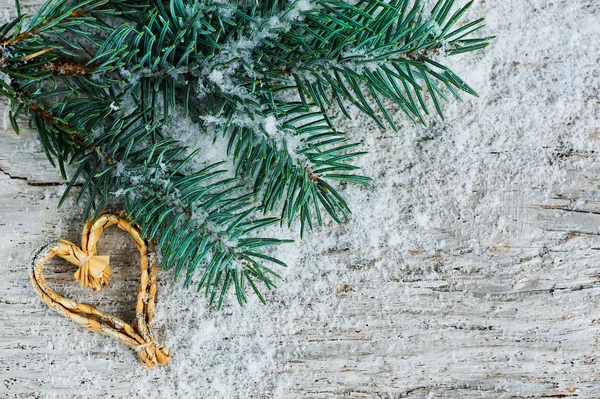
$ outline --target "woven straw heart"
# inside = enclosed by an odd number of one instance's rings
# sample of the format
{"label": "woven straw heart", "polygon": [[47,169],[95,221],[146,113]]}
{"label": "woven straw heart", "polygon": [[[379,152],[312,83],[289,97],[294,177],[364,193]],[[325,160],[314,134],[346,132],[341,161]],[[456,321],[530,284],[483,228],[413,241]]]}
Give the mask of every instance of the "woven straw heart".
{"label": "woven straw heart", "polygon": [[[150,325],[153,318],[156,289],[156,280],[157,268],[152,243],[142,239],[138,226],[130,225],[126,219],[118,214],[104,213],[94,222],[91,218],[86,224],[83,231],[81,248],[66,240],[59,240],[48,243],[37,250],[31,264],[29,278],[37,294],[51,309],[93,331],[109,336],[129,347],[138,351],[140,359],[147,368],[151,369],[158,364],[167,364],[170,360],[170,355],[166,348],[156,343],[150,331]],[[137,298],[135,323],[131,326],[115,316],[103,312],[91,306],[77,302],[59,295],[48,286],[43,275],[44,263],[56,255],[78,266],[75,278],[83,287],[90,287],[97,291],[103,285],[107,285],[111,274],[108,257],[96,255],[96,245],[104,229],[115,224],[132,236],[140,253],[141,277]]]}

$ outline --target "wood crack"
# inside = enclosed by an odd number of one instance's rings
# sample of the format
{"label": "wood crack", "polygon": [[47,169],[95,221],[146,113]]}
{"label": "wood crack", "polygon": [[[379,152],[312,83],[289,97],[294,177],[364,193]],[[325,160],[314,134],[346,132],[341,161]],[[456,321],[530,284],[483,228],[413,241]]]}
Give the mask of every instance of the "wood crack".
{"label": "wood crack", "polygon": [[[13,176],[12,174],[1,168],[0,167],[0,172],[7,177],[12,180],[19,180],[25,182],[27,185],[35,187],[45,187],[58,186],[66,184],[66,182],[62,182],[60,181],[56,182],[44,181],[37,181],[31,180],[27,177],[21,176]],[[75,183],[74,186],[80,187],[83,185],[80,183]]]}
{"label": "wood crack", "polygon": [[543,209],[548,209],[567,212],[580,213],[598,215],[600,215],[600,211],[580,210],[581,209],[566,208],[559,205],[560,206],[552,205],[541,205],[540,208]]}
{"label": "wood crack", "polygon": [[29,180],[26,177],[16,176],[11,175],[10,173],[1,168],[0,167],[0,172],[11,179],[17,180],[21,180],[25,181]]}

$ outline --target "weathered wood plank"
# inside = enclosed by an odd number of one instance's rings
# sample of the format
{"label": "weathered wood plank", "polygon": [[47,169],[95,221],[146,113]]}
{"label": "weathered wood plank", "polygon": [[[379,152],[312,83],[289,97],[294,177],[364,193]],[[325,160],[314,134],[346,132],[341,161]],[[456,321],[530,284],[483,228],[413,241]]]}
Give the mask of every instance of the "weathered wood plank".
{"label": "weathered wood plank", "polygon": [[[169,283],[169,273],[162,273],[157,309],[158,334],[174,355],[173,365],[147,373],[137,362],[135,354],[105,338],[88,333],[46,309],[32,293],[25,274],[31,251],[51,237],[79,241],[82,211],[71,203],[57,211],[55,207],[62,189],[58,172],[50,168],[32,132],[14,135],[7,124],[0,137],[0,279],[0,398],[64,397],[357,398],[490,398],[599,397],[600,388],[599,344],[600,334],[600,141],[598,137],[598,71],[600,5],[590,0],[478,2],[471,15],[488,15],[488,31],[500,36],[493,48],[474,58],[472,69],[456,63],[482,98],[448,106],[446,125],[435,123],[428,129],[405,125],[399,134],[384,133],[363,118],[345,127],[358,138],[367,136],[363,147],[371,152],[361,165],[377,182],[372,189],[346,188],[356,213],[345,226],[328,225],[305,240],[276,252],[291,264],[266,308],[253,301],[244,310],[230,304],[220,313],[207,310],[203,298]],[[136,283],[135,256],[123,234],[110,231],[100,249],[111,253],[115,272],[112,287],[96,296],[75,287],[69,266],[59,262],[49,265],[48,278],[56,289],[125,317],[131,317]],[[0,2],[0,15],[12,14],[11,3]]]}

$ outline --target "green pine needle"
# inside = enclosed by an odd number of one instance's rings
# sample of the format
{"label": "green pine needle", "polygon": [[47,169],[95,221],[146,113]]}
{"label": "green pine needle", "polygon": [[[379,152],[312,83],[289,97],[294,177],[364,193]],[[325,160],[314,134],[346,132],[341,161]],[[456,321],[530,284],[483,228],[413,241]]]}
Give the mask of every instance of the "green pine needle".
{"label": "green pine needle", "polygon": [[[340,188],[346,184],[369,185],[370,179],[360,174],[354,160],[361,155],[360,144],[336,129],[336,118],[350,118],[357,111],[370,116],[379,126],[396,129],[396,111],[401,111],[412,121],[426,125],[431,106],[443,120],[443,103],[453,97],[461,101],[461,92],[476,96],[475,90],[443,64],[445,57],[484,49],[494,37],[477,37],[485,21],[460,22],[473,2],[457,7],[454,0],[439,0],[430,7],[424,0],[356,1],[339,0],[259,1],[173,0],[168,2],[128,0],[50,0],[28,19],[16,1],[17,18],[0,27],[0,93],[10,100],[9,120],[16,132],[23,117],[36,129],[46,155],[68,181],[60,207],[76,187],[75,202],[83,204],[86,215],[97,217],[104,208],[117,202],[161,251],[161,268],[173,270],[174,279],[205,294],[210,304],[220,308],[231,288],[241,306],[248,301],[245,291],[252,290],[264,304],[262,289],[272,290],[279,275],[272,268],[286,265],[264,249],[290,241],[260,236],[263,229],[278,225],[287,228],[299,224],[301,235],[324,223],[326,216],[341,224],[352,212]],[[207,160],[203,149],[183,147],[181,133],[164,127],[182,115],[192,121],[199,138],[209,133],[228,144],[221,163]]]}

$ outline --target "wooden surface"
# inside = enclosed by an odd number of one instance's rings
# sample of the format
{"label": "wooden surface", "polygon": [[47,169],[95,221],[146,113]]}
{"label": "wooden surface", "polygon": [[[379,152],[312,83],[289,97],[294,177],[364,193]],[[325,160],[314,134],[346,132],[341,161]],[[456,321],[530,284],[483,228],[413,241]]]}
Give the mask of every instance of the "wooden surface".
{"label": "wooden surface", "polygon": [[[63,186],[58,173],[49,166],[32,132],[16,136],[6,124],[0,136],[0,330],[0,398],[67,397],[154,397],[457,398],[600,398],[599,340],[600,336],[600,174],[598,130],[598,44],[593,44],[600,15],[595,0],[503,2],[503,6],[479,2],[477,14],[492,13],[491,32],[509,32],[510,23],[498,16],[504,14],[520,27],[514,35],[535,36],[532,26],[541,28],[546,20],[557,24],[557,35],[578,31],[578,42],[594,48],[574,55],[560,41],[528,56],[503,53],[497,49],[482,59],[484,75],[474,79],[482,97],[455,108],[466,126],[479,123],[469,113],[497,115],[498,134],[527,134],[527,129],[545,129],[549,137],[576,135],[589,136],[583,148],[539,142],[540,149],[550,144],[558,155],[548,161],[565,173],[560,183],[534,182],[509,184],[497,205],[511,222],[501,236],[483,252],[471,251],[461,238],[477,224],[439,229],[438,234],[450,249],[431,252],[419,248],[400,257],[388,243],[374,255],[343,245],[310,255],[304,250],[272,299],[273,305],[242,310],[231,307],[222,314],[199,310],[206,302],[185,302],[186,295],[162,280],[157,303],[159,332],[174,353],[173,366],[150,375],[140,368],[134,355],[105,338],[94,336],[61,319],[39,303],[27,281],[27,265],[32,250],[50,238],[63,238],[78,242],[82,222],[78,209],[70,204],[55,210]],[[132,316],[137,280],[135,258],[120,232],[110,232],[98,251],[109,251],[116,279],[111,287],[96,297],[74,287],[71,266],[58,262],[48,267],[48,277],[57,291],[65,292],[127,318]],[[511,122],[505,111],[494,111],[494,102],[512,96],[525,102],[528,92],[547,94],[554,80],[574,79],[586,92],[564,92],[567,111],[559,118],[545,97],[525,108],[519,120]],[[369,146],[377,152],[396,148],[399,138],[383,134]],[[547,126],[528,126],[526,114],[549,110]],[[519,88],[512,73],[541,84]],[[225,335],[203,342],[202,336],[216,329]],[[248,363],[243,369],[223,361],[239,358]],[[490,182],[481,177],[473,190],[484,190]],[[318,236],[294,247],[317,246]],[[299,269],[313,267],[317,276],[309,278]],[[375,189],[373,196],[389,193],[382,187]],[[261,361],[255,376],[249,364]],[[2,10],[10,14],[10,4],[2,0]],[[297,277],[307,288],[303,291],[293,282]]]}

